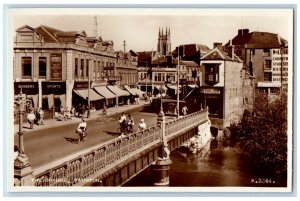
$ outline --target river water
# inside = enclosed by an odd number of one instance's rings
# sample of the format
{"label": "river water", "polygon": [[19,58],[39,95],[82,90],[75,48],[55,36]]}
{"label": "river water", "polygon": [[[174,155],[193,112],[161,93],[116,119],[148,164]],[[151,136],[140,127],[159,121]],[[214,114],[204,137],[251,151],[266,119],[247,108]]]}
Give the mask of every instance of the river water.
{"label": "river water", "polygon": [[[208,152],[205,157],[199,157],[189,153],[184,153],[178,149],[171,152],[170,159],[172,160],[172,164],[170,168],[170,182],[169,186],[178,187],[251,187],[271,187],[286,186],[286,178],[275,178],[256,176],[255,175],[252,170],[251,163],[244,158],[240,149],[235,146],[229,146],[230,143],[214,139],[210,142]],[[148,168],[125,184],[124,186],[153,186],[151,181],[150,168]]]}

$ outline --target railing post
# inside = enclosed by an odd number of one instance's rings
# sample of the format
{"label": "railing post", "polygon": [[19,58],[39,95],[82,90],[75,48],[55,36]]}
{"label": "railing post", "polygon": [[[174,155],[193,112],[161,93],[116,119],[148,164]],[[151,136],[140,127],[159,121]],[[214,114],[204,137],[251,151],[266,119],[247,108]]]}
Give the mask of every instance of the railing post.
{"label": "railing post", "polygon": [[161,138],[161,146],[157,156],[159,156],[157,160],[151,167],[151,174],[154,186],[168,186],[169,184],[169,174],[170,166],[172,162],[169,157],[170,153],[167,142],[165,130],[165,118],[164,114],[161,109],[161,111],[158,116],[157,122],[160,128]]}

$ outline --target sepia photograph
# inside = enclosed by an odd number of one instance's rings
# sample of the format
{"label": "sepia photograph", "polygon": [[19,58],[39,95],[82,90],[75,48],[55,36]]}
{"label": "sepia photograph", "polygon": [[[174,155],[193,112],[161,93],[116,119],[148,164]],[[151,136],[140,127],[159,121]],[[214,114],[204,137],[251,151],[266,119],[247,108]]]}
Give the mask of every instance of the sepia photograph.
{"label": "sepia photograph", "polygon": [[107,8],[103,7],[75,8],[52,7],[44,8],[7,8],[7,28],[6,73],[5,77],[7,93],[5,100],[7,122],[6,126],[7,162],[7,185],[10,192],[220,192],[292,192],[293,176],[293,134],[292,130],[294,51],[294,8],[272,6],[263,8],[204,8],[198,7],[170,8]]}

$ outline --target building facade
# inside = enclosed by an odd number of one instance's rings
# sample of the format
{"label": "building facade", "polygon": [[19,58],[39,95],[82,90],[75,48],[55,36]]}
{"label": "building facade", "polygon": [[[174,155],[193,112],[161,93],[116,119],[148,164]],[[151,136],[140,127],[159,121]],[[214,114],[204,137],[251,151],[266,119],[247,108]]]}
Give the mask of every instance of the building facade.
{"label": "building facade", "polygon": [[251,89],[251,80],[246,74],[242,60],[233,53],[233,54],[225,52],[222,47],[216,46],[215,48],[201,58],[200,73],[200,101],[203,108],[209,107],[209,115],[212,123],[212,127],[223,129],[231,125],[230,124],[239,122],[248,103],[254,93],[245,93],[245,89]]}
{"label": "building facade", "polygon": [[45,109],[55,107],[56,109],[62,106],[70,109],[73,104],[81,103],[86,105],[88,97],[92,106],[98,105],[103,103],[108,95],[104,91],[101,96],[94,88],[97,87],[112,85],[116,85],[120,87],[123,85],[136,86],[137,80],[136,55],[131,56],[131,53],[121,54],[116,53],[113,48],[113,41],[103,41],[101,37],[88,37],[84,31],[80,32],[73,31],[67,32],[42,25],[36,28],[25,25],[16,30],[16,35],[14,43],[14,74],[15,96],[19,93],[21,89],[33,103],[33,106]]}
{"label": "building facade", "polygon": [[279,94],[282,90],[285,91],[287,90],[288,77],[288,42],[277,34],[265,32],[249,32],[249,29],[239,29],[237,35],[225,45],[225,50],[234,45],[235,54],[241,58],[244,62],[248,69],[250,74],[254,76],[255,80],[256,92],[267,95],[271,97]]}

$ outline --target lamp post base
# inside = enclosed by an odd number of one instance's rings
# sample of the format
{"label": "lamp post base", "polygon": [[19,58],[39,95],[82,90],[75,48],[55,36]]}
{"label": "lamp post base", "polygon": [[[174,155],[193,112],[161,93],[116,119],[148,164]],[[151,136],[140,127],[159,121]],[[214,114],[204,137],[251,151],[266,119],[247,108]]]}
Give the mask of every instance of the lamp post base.
{"label": "lamp post base", "polygon": [[33,186],[34,184],[32,176],[32,170],[28,159],[26,155],[27,154],[23,154],[19,153],[18,157],[15,159],[14,164],[14,185],[17,186]]}

